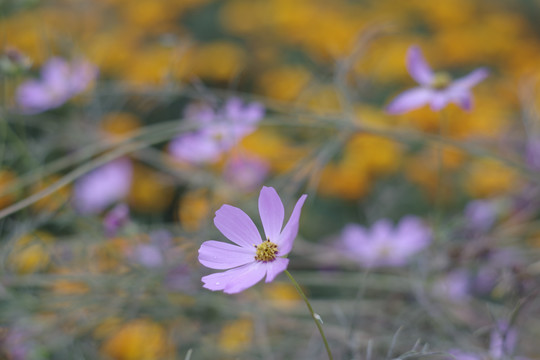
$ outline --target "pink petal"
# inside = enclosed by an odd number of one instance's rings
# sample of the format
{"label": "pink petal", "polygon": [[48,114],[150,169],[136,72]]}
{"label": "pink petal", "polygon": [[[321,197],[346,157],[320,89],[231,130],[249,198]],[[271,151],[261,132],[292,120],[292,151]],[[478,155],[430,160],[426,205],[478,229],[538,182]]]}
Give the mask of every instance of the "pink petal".
{"label": "pink petal", "polygon": [[277,275],[278,275],[286,269],[288,265],[289,261],[289,259],[279,257],[274,260],[274,261],[266,263],[267,269],[267,276],[265,282],[268,283],[273,281]]}
{"label": "pink petal", "polygon": [[272,241],[278,240],[283,226],[284,216],[284,209],[282,201],[274,188],[263,186],[262,190],[261,190],[258,203],[260,215],[266,237]]}
{"label": "pink petal", "polygon": [[21,84],[18,88],[16,94],[16,102],[24,114],[35,114],[60,105],[64,101],[55,98],[53,93],[46,86],[39,82],[34,80],[30,80]]}
{"label": "pink petal", "polygon": [[451,88],[455,89],[457,88],[467,90],[471,88],[483,80],[489,75],[489,71],[485,68],[480,68],[473,71],[467,75],[461,78],[457,79],[452,83]]}
{"label": "pink petal", "polygon": [[472,99],[472,95],[468,92],[466,93],[464,93],[460,98],[456,100],[457,104],[463,109],[467,111],[470,111],[472,108],[473,101]]}
{"label": "pink petal", "polygon": [[404,92],[399,95],[387,106],[386,111],[390,114],[398,115],[421,107],[429,103],[433,95],[433,91],[431,89],[420,87],[415,88],[411,89]]}
{"label": "pink petal", "polygon": [[216,269],[228,269],[254,262],[255,252],[255,247],[249,249],[226,243],[211,240],[203,243],[199,250],[199,256],[198,258],[200,263],[209,268]]}
{"label": "pink petal", "polygon": [[254,262],[220,273],[216,273],[206,276],[201,279],[204,283],[203,287],[213,291],[223,290],[226,293],[231,294],[240,292],[252,286],[261,280],[266,273],[266,263]]}
{"label": "pink petal", "polygon": [[346,225],[342,231],[341,238],[346,251],[350,251],[355,252],[361,247],[365,244],[369,242],[369,235],[364,227],[359,225],[350,223]]}
{"label": "pink petal", "polygon": [[297,202],[294,208],[290,218],[283,230],[279,239],[275,242],[278,246],[279,256],[283,256],[288,254],[291,250],[295,239],[298,233],[299,221],[300,216],[302,207],[308,195],[304,194],[300,198]]}
{"label": "pink petal", "polygon": [[394,234],[393,233],[393,226],[391,222],[387,219],[380,219],[373,225],[371,231],[372,239],[381,240],[388,240],[392,238]]}
{"label": "pink petal", "polygon": [[407,53],[407,67],[408,71],[412,78],[420,84],[425,86],[429,86],[432,83],[434,75],[430,67],[426,61],[419,47],[417,46],[411,46]]}
{"label": "pink petal", "polygon": [[254,223],[246,213],[240,209],[229,205],[223,205],[216,213],[214,220],[215,225],[228,239],[241,246],[250,249],[261,243],[261,237]]}
{"label": "pink petal", "polygon": [[452,96],[448,93],[449,89],[445,91],[438,91],[434,92],[432,97],[431,98],[430,102],[430,106],[433,111],[439,111],[445,107],[450,101]]}

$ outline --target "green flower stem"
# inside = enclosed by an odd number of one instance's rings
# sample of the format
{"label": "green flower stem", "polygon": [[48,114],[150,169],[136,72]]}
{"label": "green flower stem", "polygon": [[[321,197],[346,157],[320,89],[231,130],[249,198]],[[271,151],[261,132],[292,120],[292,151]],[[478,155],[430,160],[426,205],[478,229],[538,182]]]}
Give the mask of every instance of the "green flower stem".
{"label": "green flower stem", "polygon": [[329,360],[334,360],[326,338],[324,332],[322,328],[320,319],[319,315],[315,314],[311,305],[309,301],[299,285],[289,272],[285,269],[285,273],[289,278],[298,292],[301,296],[306,304],[315,323],[320,333],[324,343],[328,356]]}

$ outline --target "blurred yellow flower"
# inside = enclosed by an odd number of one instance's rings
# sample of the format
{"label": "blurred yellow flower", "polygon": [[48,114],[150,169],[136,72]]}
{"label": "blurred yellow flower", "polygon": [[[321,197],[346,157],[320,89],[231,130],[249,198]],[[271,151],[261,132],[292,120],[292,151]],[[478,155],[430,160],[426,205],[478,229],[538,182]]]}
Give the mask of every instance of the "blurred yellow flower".
{"label": "blurred yellow flower", "polygon": [[53,242],[53,236],[47,232],[37,231],[32,233],[26,234],[14,241],[8,260],[8,263],[13,270],[14,271],[19,274],[29,274],[45,270],[50,265],[50,256],[51,246]]}
{"label": "blurred yellow flower", "polygon": [[290,140],[269,129],[259,129],[253,133],[245,137],[242,141],[241,146],[253,154],[257,156],[269,163],[272,170],[279,173],[283,173],[290,170],[303,158],[308,154],[308,150],[300,146],[296,145]]}
{"label": "blurred yellow flower", "polygon": [[113,141],[117,141],[121,140],[125,138],[136,130],[141,127],[141,122],[139,118],[133,114],[125,112],[112,112],[107,114],[102,118],[100,126],[101,129],[107,138]]}
{"label": "blurred yellow flower", "polygon": [[220,15],[220,20],[225,29],[233,33],[244,34],[249,35],[258,30],[267,30],[271,23],[272,18],[269,15],[272,8],[271,2],[265,1],[243,0],[234,0],[224,2]]}
{"label": "blurred yellow flower", "polygon": [[181,226],[188,231],[196,231],[200,229],[203,224],[207,221],[210,213],[211,206],[209,198],[209,192],[205,189],[196,189],[185,194],[179,202],[178,207],[178,216]]}
{"label": "blurred yellow flower", "polygon": [[126,323],[107,340],[105,342],[102,347],[102,353],[106,356],[116,360],[161,360],[167,358],[170,347],[168,343],[166,330],[160,325],[150,320],[144,319],[137,319]]}
{"label": "blurred yellow flower", "polygon": [[168,21],[174,20],[178,13],[172,9],[166,1],[152,0],[139,0],[135,1],[125,1],[119,9],[124,18],[129,23],[124,26],[148,28],[159,26]]}
{"label": "blurred yellow flower", "polygon": [[162,211],[170,205],[172,201],[173,189],[170,179],[166,176],[140,164],[135,164],[134,169],[133,180],[128,198],[129,205],[136,211],[147,213]]}
{"label": "blurred yellow flower", "polygon": [[503,194],[519,188],[520,179],[517,173],[512,169],[498,161],[490,159],[481,159],[474,162],[468,170],[467,176],[465,180],[465,188],[472,197],[479,198],[485,198]]}
{"label": "blurred yellow flower", "polygon": [[101,73],[106,73],[115,74],[122,73],[133,58],[133,54],[138,54],[138,49],[137,45],[138,39],[138,32],[128,28],[115,28],[109,30],[105,33],[99,33],[95,34],[86,42],[82,44],[86,55],[90,61],[98,66]]}
{"label": "blurred yellow flower", "polygon": [[392,173],[397,170],[401,159],[401,150],[397,143],[389,139],[374,135],[361,133],[352,136],[346,145],[345,149],[345,153],[343,161],[344,165],[351,167],[361,167],[370,175],[375,176]]}
{"label": "blurred yellow flower", "polygon": [[288,309],[294,308],[302,299],[293,285],[287,283],[273,282],[264,287],[263,288],[263,299],[270,301],[271,305],[277,308]]}
{"label": "blurred yellow flower", "polygon": [[428,146],[419,153],[406,159],[404,168],[406,177],[411,181],[421,186],[430,196],[439,198],[437,200],[450,200],[449,196],[452,196],[452,187],[455,186],[454,179],[456,172],[464,162],[466,158],[466,153],[452,147],[432,145]]}
{"label": "blurred yellow flower", "polygon": [[[4,48],[9,45],[15,47],[31,59],[34,64],[38,65],[43,61],[50,50],[47,49],[47,44],[51,44],[46,33],[42,31],[43,29],[38,26],[40,15],[40,10],[33,12],[32,11],[19,13],[14,16],[2,19],[2,30],[4,34],[9,34],[9,37],[1,36],[0,43],[0,48]],[[5,42],[7,40],[10,42]]]}
{"label": "blurred yellow flower", "polygon": [[137,49],[137,56],[130,58],[128,62],[124,64],[121,75],[120,76],[135,85],[160,85],[164,83],[168,80],[171,81],[173,77],[175,58],[175,52],[173,48],[156,45]]}
{"label": "blurred yellow flower", "polygon": [[251,319],[243,318],[227,323],[222,329],[219,336],[218,345],[220,349],[228,353],[237,353],[248,349],[251,345],[253,338],[254,327]]}
{"label": "blurred yellow flower", "polygon": [[318,190],[321,195],[330,196],[334,196],[346,199],[358,199],[366,194],[370,187],[370,181],[367,172],[362,168],[358,166],[353,167],[341,164],[328,163],[323,169],[320,174],[320,178],[318,182]]}
{"label": "blurred yellow flower", "polygon": [[9,170],[0,170],[0,209],[6,207],[16,200],[16,195],[12,191],[2,194],[5,191],[7,191],[8,186],[13,185],[16,180],[16,174]]}
{"label": "blurred yellow flower", "polygon": [[192,66],[193,74],[205,80],[225,82],[231,81],[244,67],[246,63],[246,54],[244,49],[239,45],[235,43],[227,41],[217,41],[198,45],[194,50]]}
{"label": "blurred yellow flower", "polygon": [[257,86],[260,92],[264,95],[278,100],[289,101],[295,100],[306,87],[311,79],[311,73],[303,67],[299,66],[282,66],[264,71],[257,80]]}

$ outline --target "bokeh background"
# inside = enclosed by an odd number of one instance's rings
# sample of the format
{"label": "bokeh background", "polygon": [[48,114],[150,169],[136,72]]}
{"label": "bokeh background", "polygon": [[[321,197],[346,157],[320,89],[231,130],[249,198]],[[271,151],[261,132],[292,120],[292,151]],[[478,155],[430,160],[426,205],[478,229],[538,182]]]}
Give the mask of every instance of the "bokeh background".
{"label": "bokeh background", "polygon": [[[235,296],[203,289],[199,278],[210,272],[197,262],[197,249],[207,239],[224,240],[211,221],[222,203],[241,207],[258,223],[257,198],[262,184],[276,187],[289,213],[299,194],[308,193],[289,267],[321,316],[336,359],[430,358],[493,359],[540,359],[538,282],[540,271],[540,129],[538,83],[540,76],[540,3],[532,0],[363,1],[241,0],[5,0],[0,3],[0,110],[0,359],[322,359],[326,356],[312,320],[294,288],[283,275],[271,284],[260,284]],[[409,46],[418,45],[433,68],[460,77],[481,66],[489,69],[490,76],[474,88],[474,107],[469,113],[452,104],[439,113],[426,106],[402,115],[387,115],[384,107],[402,91],[415,85],[404,64]],[[265,108],[258,126],[213,160],[195,163],[176,158],[170,149],[175,138],[189,132],[194,109],[207,107],[220,114],[232,100]],[[351,222],[369,228],[383,218],[397,223],[406,216],[418,216],[432,232],[431,244],[398,266],[366,266],[342,249],[342,229]],[[27,81],[39,78],[42,67],[53,57],[86,61],[99,71],[82,91],[58,106],[31,115],[21,110],[16,91]],[[85,211],[78,194],[89,186],[89,200],[105,196],[102,204]],[[111,164],[127,167],[118,177],[102,170]],[[402,250],[389,246],[385,254]]]}

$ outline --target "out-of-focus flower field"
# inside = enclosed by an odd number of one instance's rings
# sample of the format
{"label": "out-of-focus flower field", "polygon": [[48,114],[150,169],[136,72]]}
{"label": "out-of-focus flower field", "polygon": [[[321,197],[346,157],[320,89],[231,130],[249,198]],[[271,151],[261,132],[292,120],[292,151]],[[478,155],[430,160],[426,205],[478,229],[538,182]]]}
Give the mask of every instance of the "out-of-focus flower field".
{"label": "out-of-focus flower field", "polygon": [[[440,359],[475,360],[540,359],[540,2],[532,0],[333,0],[2,0],[0,8],[0,359],[19,360],[57,359],[163,360],[174,359],[328,359],[316,322],[323,329],[334,359]],[[295,277],[316,313],[311,314],[287,274]]]}

